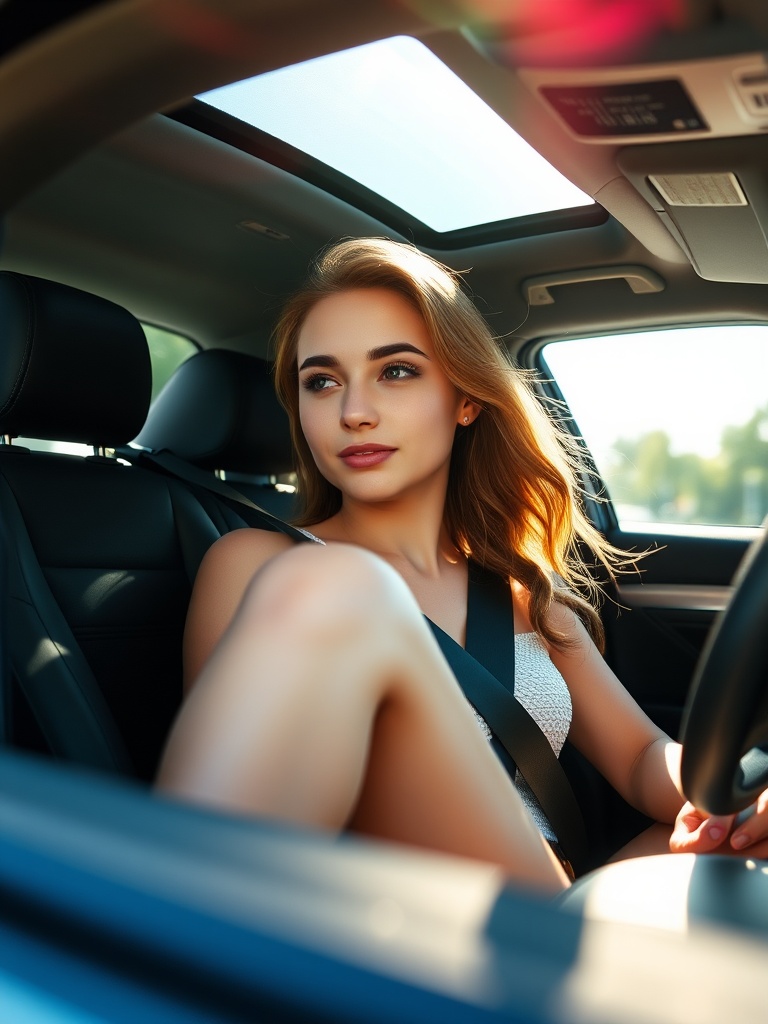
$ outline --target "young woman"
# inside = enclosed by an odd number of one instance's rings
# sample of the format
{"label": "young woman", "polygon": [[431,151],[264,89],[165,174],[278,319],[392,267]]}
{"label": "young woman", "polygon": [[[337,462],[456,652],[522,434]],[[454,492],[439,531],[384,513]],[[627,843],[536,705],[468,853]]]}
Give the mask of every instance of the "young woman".
{"label": "young woman", "polygon": [[[551,827],[521,777],[513,784],[488,743],[488,729],[464,697],[424,617],[463,647],[467,622],[468,558],[510,582],[510,627],[515,633],[515,693],[559,753],[566,736],[631,804],[667,827],[640,837],[639,852],[665,850],[677,815],[673,848],[700,851],[721,847],[732,825],[731,819],[708,819],[683,802],[679,782],[679,748],[642,713],[601,658],[602,628],[591,603],[595,590],[576,545],[586,546],[612,572],[628,562],[605,542],[581,512],[576,458],[461,288],[458,276],[408,245],[370,238],[343,242],[321,256],[306,287],[287,306],[277,328],[276,386],[291,418],[307,543],[255,528],[230,533],[210,548],[195,583],[185,634],[186,699],[168,741],[157,784],[166,792],[235,810],[333,830],[346,830],[497,862],[516,880],[553,892],[567,884]],[[767,848],[768,814],[763,807],[729,839],[759,857]]]}

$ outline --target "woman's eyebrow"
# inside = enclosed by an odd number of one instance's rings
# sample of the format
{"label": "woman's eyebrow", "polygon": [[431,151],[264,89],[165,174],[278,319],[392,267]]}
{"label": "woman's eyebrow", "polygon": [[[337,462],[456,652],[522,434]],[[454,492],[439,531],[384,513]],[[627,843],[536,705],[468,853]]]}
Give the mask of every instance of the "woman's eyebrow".
{"label": "woman's eyebrow", "polygon": [[430,359],[424,352],[413,345],[404,342],[400,343],[394,343],[369,350],[366,357],[370,360],[374,361],[394,355],[403,352],[410,352],[421,356],[427,359]]}
{"label": "woman's eyebrow", "polygon": [[[369,350],[367,354],[368,361],[376,361],[403,352],[410,352],[430,360],[426,354],[415,346],[404,342],[396,342]],[[307,357],[299,367],[299,371],[312,367],[334,368],[339,366],[339,361],[336,357],[329,355],[316,355]]]}
{"label": "woman's eyebrow", "polygon": [[317,355],[308,357],[304,361],[299,368],[299,372],[310,367],[321,367],[330,368],[339,366],[339,361],[335,357],[328,355]]}

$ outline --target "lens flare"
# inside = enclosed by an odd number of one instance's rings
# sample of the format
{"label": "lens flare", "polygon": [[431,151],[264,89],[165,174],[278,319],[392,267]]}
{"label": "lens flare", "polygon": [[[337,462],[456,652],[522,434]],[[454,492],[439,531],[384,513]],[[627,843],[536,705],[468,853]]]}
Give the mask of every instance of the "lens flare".
{"label": "lens flare", "polygon": [[[661,33],[682,28],[685,23],[687,0],[462,0],[457,6],[457,20],[463,20],[467,28],[481,38],[485,46],[499,58],[512,64],[552,66],[570,66],[620,58]],[[416,11],[427,20],[445,21],[445,10],[439,17],[431,4],[422,0],[401,0],[400,5]]]}
{"label": "lens flare", "polygon": [[261,33],[254,32],[232,18],[194,0],[167,0],[167,2],[155,5],[148,12],[156,27],[160,27],[169,36],[190,47],[217,57],[246,58],[268,49],[269,44]]}

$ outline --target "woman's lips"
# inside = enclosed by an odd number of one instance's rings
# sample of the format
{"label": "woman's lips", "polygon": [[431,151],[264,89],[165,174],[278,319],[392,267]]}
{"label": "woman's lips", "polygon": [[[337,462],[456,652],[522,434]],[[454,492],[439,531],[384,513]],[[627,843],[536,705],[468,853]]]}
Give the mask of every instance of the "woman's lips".
{"label": "woman's lips", "polygon": [[379,445],[358,445],[347,447],[338,454],[345,464],[351,468],[358,469],[366,468],[380,464],[390,457],[396,449]]}

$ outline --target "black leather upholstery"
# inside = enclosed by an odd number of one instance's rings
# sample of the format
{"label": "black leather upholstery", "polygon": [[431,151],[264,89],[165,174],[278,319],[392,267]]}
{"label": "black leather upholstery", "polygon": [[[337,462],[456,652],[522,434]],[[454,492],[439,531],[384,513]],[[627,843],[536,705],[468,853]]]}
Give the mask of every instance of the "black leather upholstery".
{"label": "black leather upholstery", "polygon": [[0,272],[0,307],[3,324],[0,347],[0,423],[3,434],[75,441],[97,446],[122,444],[130,440],[144,422],[149,404],[152,377],[149,355],[141,326],[126,310],[108,301],[59,284],[11,272]]}
{"label": "black leather upholstery", "polygon": [[[181,638],[192,581],[205,550],[224,531],[245,524],[237,515],[210,502],[205,507],[180,483],[144,468],[96,456],[88,458],[29,451],[20,447],[0,446],[0,511],[9,539],[9,611],[12,665],[14,678],[12,742],[105,770],[152,777],[164,737],[181,698]],[[0,361],[3,396],[0,432],[117,445],[136,433],[150,394],[149,360],[142,328],[125,310],[74,289],[14,274],[0,276]]]}
{"label": "black leather upholstery", "polygon": [[227,470],[232,472],[277,475],[291,472],[292,456],[287,415],[277,399],[266,361],[238,352],[218,349],[198,352],[179,367],[156,400],[136,441],[143,446],[155,450],[164,448],[202,468]]}
{"label": "black leather upholstery", "polygon": [[136,443],[153,451],[166,450],[202,469],[223,470],[233,487],[270,512],[284,519],[290,519],[295,511],[294,495],[277,490],[268,478],[291,472],[292,452],[287,415],[277,399],[268,365],[264,360],[239,352],[217,349],[197,353],[179,367],[154,402]]}

